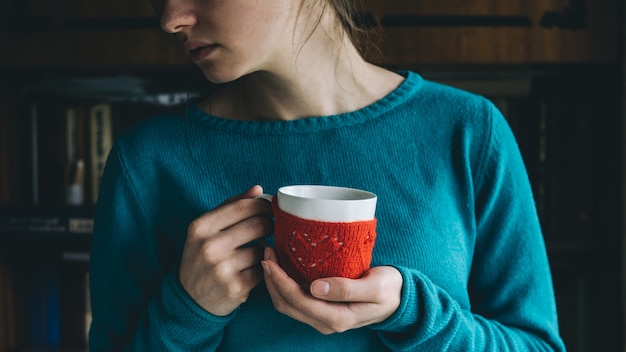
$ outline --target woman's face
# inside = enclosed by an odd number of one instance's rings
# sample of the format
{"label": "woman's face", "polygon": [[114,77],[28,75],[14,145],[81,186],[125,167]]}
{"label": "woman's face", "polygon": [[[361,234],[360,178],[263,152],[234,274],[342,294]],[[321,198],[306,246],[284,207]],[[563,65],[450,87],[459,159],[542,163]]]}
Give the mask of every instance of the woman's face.
{"label": "woman's face", "polygon": [[[207,79],[216,83],[228,82],[250,73],[258,71],[270,71],[279,70],[285,65],[294,61],[300,41],[297,34],[307,30],[303,27],[308,23],[305,8],[297,22],[301,0],[155,0],[161,4],[154,4],[162,14],[161,25],[166,32],[176,34],[193,62],[200,67]],[[296,31],[296,22],[301,29]]]}

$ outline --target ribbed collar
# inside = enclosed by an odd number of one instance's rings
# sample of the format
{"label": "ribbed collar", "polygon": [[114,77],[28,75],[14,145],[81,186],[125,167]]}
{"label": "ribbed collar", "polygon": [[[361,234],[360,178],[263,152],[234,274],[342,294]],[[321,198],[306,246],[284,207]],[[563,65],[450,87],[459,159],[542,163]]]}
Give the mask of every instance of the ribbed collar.
{"label": "ribbed collar", "polygon": [[402,103],[420,87],[423,80],[420,75],[411,71],[397,72],[406,77],[402,83],[385,97],[361,109],[347,113],[335,115],[312,117],[288,121],[244,121],[220,118],[206,113],[194,102],[189,104],[186,114],[188,119],[214,129],[241,134],[287,134],[310,133],[359,124],[379,116],[392,109]]}

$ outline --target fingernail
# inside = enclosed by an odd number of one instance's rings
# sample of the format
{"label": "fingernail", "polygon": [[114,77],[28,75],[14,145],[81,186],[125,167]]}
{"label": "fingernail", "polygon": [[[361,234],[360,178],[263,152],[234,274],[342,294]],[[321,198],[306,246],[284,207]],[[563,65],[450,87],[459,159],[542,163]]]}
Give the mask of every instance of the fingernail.
{"label": "fingernail", "polygon": [[316,296],[324,296],[328,295],[330,287],[329,283],[325,281],[317,281],[312,284],[311,289],[312,294]]}
{"label": "fingernail", "polygon": [[271,270],[269,266],[266,262],[262,261],[264,262],[261,262],[263,268],[265,272],[268,276],[271,276]]}
{"label": "fingernail", "polygon": [[271,255],[269,247],[265,247],[264,252],[264,260],[270,260]]}

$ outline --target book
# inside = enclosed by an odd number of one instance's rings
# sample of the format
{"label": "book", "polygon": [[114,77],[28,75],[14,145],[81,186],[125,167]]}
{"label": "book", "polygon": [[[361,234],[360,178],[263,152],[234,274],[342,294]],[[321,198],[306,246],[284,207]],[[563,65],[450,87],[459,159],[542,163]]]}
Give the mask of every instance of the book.
{"label": "book", "polygon": [[589,294],[589,277],[579,272],[575,271],[575,268],[561,268],[560,276],[555,277],[554,283],[556,294],[560,333],[568,350],[575,351],[586,351],[590,349],[589,341],[590,329],[588,325],[590,320],[589,311],[590,307]]}
{"label": "book", "polygon": [[91,313],[89,301],[89,254],[77,252],[64,252],[61,265],[60,292],[60,307],[61,311],[60,322],[61,347],[66,350],[85,350],[88,344],[88,336],[89,326],[91,322]]}
{"label": "book", "polygon": [[[578,240],[593,236],[604,236],[609,230],[601,230],[599,217],[611,211],[610,200],[611,189],[604,195],[602,179],[608,179],[612,169],[611,153],[595,153],[605,141],[610,139],[605,132],[599,132],[607,129],[611,120],[611,108],[608,102],[602,102],[605,91],[598,89],[594,90],[587,88],[603,86],[587,77],[581,76],[576,78],[576,82],[547,79],[541,82],[541,90],[538,94],[541,100],[540,139],[538,143],[543,200],[542,207],[542,224],[547,232],[553,239],[566,240]],[[604,198],[606,202],[598,202],[598,197]]]}
{"label": "book", "polygon": [[540,173],[539,186],[543,193],[540,215],[545,236],[550,239],[559,240],[571,238],[567,224],[567,214],[569,206],[569,200],[572,195],[569,188],[570,170],[570,158],[568,157],[570,145],[570,140],[566,121],[569,117],[569,107],[567,93],[561,86],[549,80],[540,83],[542,91],[538,92],[540,103],[540,138],[538,155],[540,162]]}
{"label": "book", "polygon": [[68,107],[66,111],[66,159],[65,182],[65,204],[78,206],[84,204],[84,195],[85,163],[84,159],[85,155],[84,137],[85,129],[84,115],[82,106],[76,107]]}
{"label": "book", "polygon": [[571,108],[569,119],[569,145],[568,156],[570,168],[569,179],[569,208],[567,221],[570,228],[570,236],[577,237],[594,236],[595,212],[597,208],[594,185],[597,181],[596,174],[600,167],[589,167],[593,165],[599,165],[598,156],[593,154],[597,144],[593,137],[596,127],[593,120],[597,118],[598,109],[594,109],[594,92],[590,92],[590,87],[576,86],[570,94],[570,101],[576,101],[576,108]]}
{"label": "book", "polygon": [[6,258],[0,258],[0,287],[3,287],[0,291],[0,351],[8,351],[16,348],[17,333],[16,328],[17,322],[16,318],[14,294],[14,288],[11,268]]}
{"label": "book", "polygon": [[31,348],[51,349],[60,347],[60,307],[59,303],[60,297],[59,274],[59,268],[53,263],[40,263],[34,262],[27,265],[26,280],[27,284],[26,301],[27,305],[26,309],[28,345]]}
{"label": "book", "polygon": [[10,186],[9,171],[10,167],[9,146],[10,142],[9,133],[10,130],[9,125],[9,117],[7,112],[2,109],[8,105],[5,96],[7,90],[2,83],[0,85],[0,202],[6,203],[9,199],[9,190]]}
{"label": "book", "polygon": [[63,204],[65,196],[64,178],[67,154],[66,144],[68,127],[67,126],[66,111],[68,102],[62,99],[44,98],[32,102],[30,111],[31,115],[32,152],[31,159],[32,166],[33,204],[49,205],[54,204]]}
{"label": "book", "polygon": [[86,270],[84,276],[84,295],[85,299],[84,316],[84,337],[83,335],[85,345],[88,345],[89,341],[89,333],[92,321],[91,299],[90,288],[90,274],[89,270]]}
{"label": "book", "polygon": [[547,173],[546,175],[547,163],[547,156],[548,152],[547,148],[548,138],[548,132],[547,109],[545,102],[542,102],[539,107],[538,146],[537,163],[534,195],[535,193],[537,211],[541,224],[545,236],[545,230],[548,228],[547,221],[548,212],[547,207],[547,199],[548,195],[546,187]]}
{"label": "book", "polygon": [[91,194],[90,201],[96,204],[101,180],[107,158],[113,144],[113,122],[111,108],[111,104],[106,103],[91,106],[89,116],[89,148],[90,156],[89,160],[90,174],[89,172]]}
{"label": "book", "polygon": [[27,141],[30,129],[27,115],[16,103],[20,101],[20,90],[16,88],[17,84],[10,76],[5,74],[0,81],[0,203],[4,203],[15,202],[23,199],[26,188],[30,189],[30,185],[28,182],[28,177],[24,172],[23,162],[29,159],[29,145]]}

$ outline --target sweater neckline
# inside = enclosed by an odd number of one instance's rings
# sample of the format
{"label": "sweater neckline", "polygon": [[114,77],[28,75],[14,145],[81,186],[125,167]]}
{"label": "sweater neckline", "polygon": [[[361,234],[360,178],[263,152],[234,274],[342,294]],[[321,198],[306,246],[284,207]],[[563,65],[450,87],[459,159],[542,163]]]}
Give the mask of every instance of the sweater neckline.
{"label": "sweater neckline", "polygon": [[392,109],[405,101],[412,91],[418,89],[423,80],[419,74],[411,71],[403,71],[399,72],[405,78],[399,86],[383,98],[365,107],[351,112],[333,115],[312,117],[287,121],[248,121],[227,119],[208,114],[200,108],[196,102],[190,102],[186,111],[186,116],[189,120],[206,126],[210,128],[228,132],[243,134],[282,134],[309,133],[333,129],[360,124],[377,117]]}

